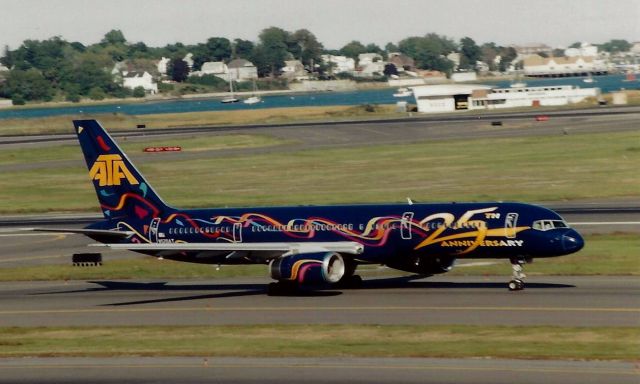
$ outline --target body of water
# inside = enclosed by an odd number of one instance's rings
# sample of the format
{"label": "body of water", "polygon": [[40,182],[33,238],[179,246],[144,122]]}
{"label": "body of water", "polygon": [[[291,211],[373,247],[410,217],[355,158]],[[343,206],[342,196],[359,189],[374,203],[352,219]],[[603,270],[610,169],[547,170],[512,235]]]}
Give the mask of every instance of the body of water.
{"label": "body of water", "polygon": [[[318,93],[263,96],[263,102],[251,105],[241,103],[225,104],[220,103],[219,99],[199,99],[171,100],[135,103],[120,103],[78,106],[70,105],[58,107],[28,108],[21,108],[0,110],[0,119],[21,118],[34,118],[63,115],[88,115],[120,113],[134,115],[212,111],[235,110],[267,108],[317,106],[380,104],[393,104],[401,100],[405,100],[412,104],[416,101],[412,97],[404,98],[396,98],[392,96],[396,89],[386,88],[374,90],[342,92],[326,92]],[[609,75],[594,77],[595,82],[590,84],[583,82],[583,78],[524,79],[528,86],[574,85],[584,88],[599,87],[604,93],[623,89],[640,89],[640,81],[626,82],[624,75]],[[497,87],[509,87],[510,81],[485,82]]]}

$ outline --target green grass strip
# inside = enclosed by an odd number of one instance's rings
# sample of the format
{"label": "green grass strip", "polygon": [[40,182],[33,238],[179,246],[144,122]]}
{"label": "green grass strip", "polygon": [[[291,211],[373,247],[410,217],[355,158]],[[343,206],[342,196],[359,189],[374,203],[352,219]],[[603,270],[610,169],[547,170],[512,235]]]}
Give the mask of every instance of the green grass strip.
{"label": "green grass strip", "polygon": [[212,326],[80,327],[0,328],[0,357],[37,356],[120,356],[129,355],[152,356],[207,356],[280,357],[288,356],[309,357],[347,356],[364,357],[491,357],[498,358],[632,360],[640,355],[640,329],[624,327],[534,327],[512,326],[448,326],[332,325],[250,325],[246,326]]}

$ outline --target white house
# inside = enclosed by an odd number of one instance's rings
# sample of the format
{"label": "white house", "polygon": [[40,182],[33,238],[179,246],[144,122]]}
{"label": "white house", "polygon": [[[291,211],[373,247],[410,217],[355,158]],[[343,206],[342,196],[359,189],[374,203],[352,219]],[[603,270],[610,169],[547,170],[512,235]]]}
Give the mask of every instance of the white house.
{"label": "white house", "polygon": [[351,72],[355,70],[355,60],[351,58],[345,56],[323,55],[321,57],[324,63],[328,65],[332,66],[332,73],[336,74],[341,73],[347,72]]}
{"label": "white house", "polygon": [[545,58],[538,55],[532,55],[524,59],[524,74],[527,76],[558,76],[577,75],[591,73],[601,73],[607,71],[606,65],[602,62],[592,57],[584,57],[580,56],[574,57],[553,57]]}
{"label": "white house", "polygon": [[170,59],[165,57],[162,57],[160,61],[158,62],[157,67],[158,72],[162,75],[167,75],[168,67],[168,65],[170,61]]}
{"label": "white house", "polygon": [[282,77],[300,79],[309,78],[306,76],[306,72],[302,63],[298,60],[285,60],[285,66],[281,68],[282,73]]}
{"label": "white house", "polygon": [[146,71],[144,72],[129,72],[123,73],[123,87],[130,89],[134,89],[138,87],[143,87],[145,91],[155,95],[158,91],[157,83],[153,83],[153,76]]}
{"label": "white house", "polygon": [[582,42],[579,48],[569,48],[564,51],[565,56],[570,57],[580,57],[578,56],[587,57],[594,57],[598,56],[598,50],[597,46],[594,46],[588,43]]}
{"label": "white house", "polygon": [[255,65],[249,61],[244,59],[234,59],[228,63],[227,68],[228,66],[229,75],[233,80],[240,81],[244,81],[248,80],[257,79],[258,77],[257,69]]}
{"label": "white house", "polygon": [[187,64],[190,70],[194,69],[193,68],[194,62],[192,53],[187,53],[183,59]]}
{"label": "white house", "polygon": [[377,53],[363,53],[358,55],[358,65],[362,67],[364,67],[372,63],[377,62],[382,62],[383,59],[381,55]]}

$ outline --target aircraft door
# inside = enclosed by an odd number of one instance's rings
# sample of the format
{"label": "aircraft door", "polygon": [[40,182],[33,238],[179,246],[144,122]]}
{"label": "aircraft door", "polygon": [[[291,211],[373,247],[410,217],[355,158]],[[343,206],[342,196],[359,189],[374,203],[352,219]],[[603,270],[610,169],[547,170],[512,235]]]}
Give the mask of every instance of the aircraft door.
{"label": "aircraft door", "polygon": [[514,238],[516,237],[516,233],[514,229],[516,228],[517,224],[518,217],[518,213],[509,213],[506,215],[505,222],[505,236],[508,238]]}
{"label": "aircraft door", "polygon": [[236,242],[242,242],[242,223],[235,223],[233,226],[233,241]]}
{"label": "aircraft door", "polygon": [[149,238],[151,242],[155,242],[156,244],[158,241],[158,232],[159,224],[161,219],[159,218],[153,218],[151,221],[149,228]]}
{"label": "aircraft door", "polygon": [[414,216],[414,212],[406,212],[402,215],[401,226],[401,238],[404,240],[410,240],[412,237],[411,224]]}

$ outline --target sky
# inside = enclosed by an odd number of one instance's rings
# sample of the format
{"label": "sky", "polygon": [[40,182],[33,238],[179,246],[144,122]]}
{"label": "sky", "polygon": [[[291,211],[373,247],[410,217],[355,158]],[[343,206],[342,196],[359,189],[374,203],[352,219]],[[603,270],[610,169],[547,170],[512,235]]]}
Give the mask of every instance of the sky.
{"label": "sky", "polygon": [[338,49],[350,41],[357,40],[365,44],[376,43],[382,47],[389,42],[395,43],[408,36],[421,36],[433,32],[458,40],[468,35],[479,44],[492,41],[500,45],[542,43],[555,47],[567,46],[578,41],[601,43],[614,38],[640,42],[640,0],[436,0],[162,0],[0,0],[0,49],[6,45],[15,50],[26,39],[44,40],[57,35],[68,41],[78,41],[86,45],[96,43],[111,29],[120,29],[130,43],[142,41],[149,46],[156,47],[177,42],[192,44],[204,42],[210,37],[239,38],[256,41],[261,30],[273,25],[289,31],[305,28],[310,30],[327,49]]}

